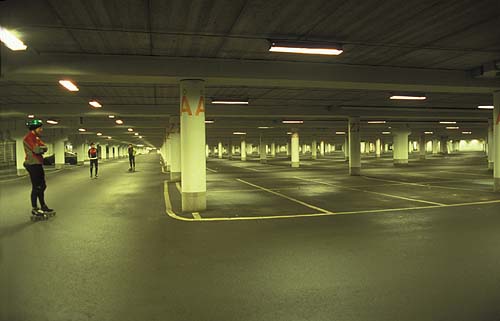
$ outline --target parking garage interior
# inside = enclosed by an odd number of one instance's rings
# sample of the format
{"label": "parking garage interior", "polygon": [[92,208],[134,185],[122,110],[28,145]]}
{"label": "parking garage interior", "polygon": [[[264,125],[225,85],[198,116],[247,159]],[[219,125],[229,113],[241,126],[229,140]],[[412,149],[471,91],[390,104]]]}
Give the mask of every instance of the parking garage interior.
{"label": "parking garage interior", "polygon": [[[0,320],[486,320],[500,320],[500,127],[500,3],[496,1],[298,1],[22,0],[0,0]],[[30,220],[30,178],[24,166],[26,123],[36,118],[43,121],[42,139],[48,147],[43,164],[47,184],[46,201],[58,214],[43,220]],[[89,177],[89,144],[98,147],[99,178]],[[130,171],[128,145],[136,149],[136,171]]]}

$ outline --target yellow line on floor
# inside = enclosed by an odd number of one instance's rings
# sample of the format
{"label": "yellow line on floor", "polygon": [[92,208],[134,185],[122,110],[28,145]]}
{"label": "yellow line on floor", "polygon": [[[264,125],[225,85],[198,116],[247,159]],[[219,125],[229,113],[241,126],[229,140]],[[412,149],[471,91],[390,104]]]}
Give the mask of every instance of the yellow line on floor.
{"label": "yellow line on floor", "polygon": [[193,212],[192,214],[194,218],[194,219],[199,220],[201,219],[201,217],[199,213],[200,212]]}
{"label": "yellow line on floor", "polygon": [[238,181],[253,187],[266,191],[270,193],[287,199],[302,205],[318,211],[326,213],[330,213],[330,211],[320,208],[315,206],[296,199],[283,194],[263,187],[249,182],[241,179],[235,179]]}
{"label": "yellow line on floor", "polygon": [[424,203],[433,205],[442,206],[446,205],[446,204],[428,201],[410,198],[405,197],[391,194],[384,193],[372,191],[356,188],[339,185],[323,182],[316,180],[307,179],[299,177],[294,177],[294,178],[305,181],[316,182],[316,183],[335,187],[345,189],[369,193],[394,198],[406,200],[416,202]]}
{"label": "yellow line on floor", "polygon": [[166,207],[166,211],[167,215],[174,219],[189,222],[203,222],[226,221],[239,221],[260,220],[283,219],[290,219],[312,217],[319,217],[339,215],[359,214],[380,213],[384,213],[400,211],[431,209],[444,208],[459,207],[500,203],[500,200],[474,202],[454,204],[439,206],[426,206],[416,207],[396,208],[384,209],[366,210],[354,211],[332,212],[305,214],[264,216],[246,217],[226,217],[206,218],[200,217],[200,219],[180,217],[172,209],[171,203],[168,190],[168,182],[164,181],[164,196]]}

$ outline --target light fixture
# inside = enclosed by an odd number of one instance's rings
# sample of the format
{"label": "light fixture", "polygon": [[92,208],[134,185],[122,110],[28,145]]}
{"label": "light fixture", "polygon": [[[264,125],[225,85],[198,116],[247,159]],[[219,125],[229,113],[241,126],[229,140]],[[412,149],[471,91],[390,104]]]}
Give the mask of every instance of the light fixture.
{"label": "light fixture", "polygon": [[455,130],[460,128],[457,126],[450,126],[445,128],[448,130]]}
{"label": "light fixture", "polygon": [[234,135],[246,135],[246,133],[244,132],[233,132]]}
{"label": "light fixture", "polygon": [[476,108],[481,109],[490,109],[490,110],[494,109],[494,106],[486,105],[481,105]]}
{"label": "light fixture", "polygon": [[133,134],[136,136],[139,136],[139,133],[137,132]]}
{"label": "light fixture", "polygon": [[86,129],[84,128],[79,128],[78,131],[82,132],[86,132]]}
{"label": "light fixture", "polygon": [[127,128],[128,132],[133,132],[134,131],[133,128],[128,128],[128,130]]}
{"label": "light fixture", "polygon": [[26,117],[33,119],[32,118],[36,117],[35,116],[31,114]]}
{"label": "light fixture", "polygon": [[74,92],[75,91],[79,91],[79,88],[69,80],[60,80],[59,83],[64,87],[70,91]]}
{"label": "light fixture", "polygon": [[263,126],[259,126],[258,129],[270,129],[274,127]]}
{"label": "light fixture", "polygon": [[112,137],[110,136],[108,136],[107,139],[112,139]]}
{"label": "light fixture", "polygon": [[292,135],[292,132],[287,132],[287,135]]}
{"label": "light fixture", "polygon": [[303,54],[330,55],[339,55],[343,52],[341,44],[314,42],[303,42],[281,41],[271,41],[270,52],[294,53]]}
{"label": "light fixture", "polygon": [[97,108],[101,108],[102,106],[99,102],[94,100],[95,101],[90,101],[89,104],[90,105],[93,107]]}
{"label": "light fixture", "polygon": [[367,121],[368,124],[384,124],[387,122],[385,121],[380,121],[376,120],[374,121]]}
{"label": "light fixture", "polygon": [[438,123],[443,124],[456,124],[456,121],[441,121]]}
{"label": "light fixture", "polygon": [[26,50],[27,46],[11,32],[6,29],[2,27],[0,27],[0,41],[4,43],[8,48],[14,51]]}
{"label": "light fixture", "polygon": [[124,120],[118,119],[114,121],[116,122],[114,123],[121,125],[125,122],[122,121]]}
{"label": "light fixture", "polygon": [[145,146],[142,144],[137,144],[136,146],[141,147]]}
{"label": "light fixture", "polygon": [[247,105],[250,103],[246,100],[224,100],[220,99],[222,100],[213,100],[212,99],[211,104],[218,104],[235,105]]}
{"label": "light fixture", "polygon": [[115,118],[115,115],[108,115],[108,118],[113,119]]}
{"label": "light fixture", "polygon": [[429,135],[434,133],[431,131],[426,131],[423,133]]}
{"label": "light fixture", "polygon": [[382,132],[383,135],[388,135],[392,133],[388,131],[387,131]]}
{"label": "light fixture", "polygon": [[463,131],[462,134],[466,134],[469,135],[473,133],[470,131]]}
{"label": "light fixture", "polygon": [[140,139],[144,138],[142,137],[144,136],[139,136]]}
{"label": "light fixture", "polygon": [[102,136],[102,133],[99,132],[95,135],[99,136]]}
{"label": "light fixture", "polygon": [[282,123],[285,124],[301,124],[305,122],[302,120],[283,120]]}
{"label": "light fixture", "polygon": [[58,124],[58,121],[50,119],[46,121],[49,125],[50,124],[54,125]]}
{"label": "light fixture", "polygon": [[334,133],[337,135],[344,135],[347,133],[344,131],[338,131]]}
{"label": "light fixture", "polygon": [[424,95],[391,95],[390,98],[392,100],[425,100],[428,98]]}
{"label": "light fixture", "polygon": [[216,122],[213,120],[205,120],[205,124],[210,124]]}

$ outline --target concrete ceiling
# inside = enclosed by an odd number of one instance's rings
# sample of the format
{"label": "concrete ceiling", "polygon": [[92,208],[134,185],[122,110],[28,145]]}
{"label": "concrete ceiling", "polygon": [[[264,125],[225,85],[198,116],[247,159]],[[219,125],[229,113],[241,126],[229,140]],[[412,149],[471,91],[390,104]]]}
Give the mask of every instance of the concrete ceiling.
{"label": "concrete ceiling", "polygon": [[[229,139],[234,131],[245,131],[253,138],[260,134],[285,139],[289,128],[281,123],[282,119],[299,118],[307,120],[300,128],[304,136],[338,137],[334,131],[346,131],[346,116],[359,115],[364,120],[388,120],[384,125],[363,125],[364,136],[376,136],[393,126],[408,124],[416,134],[428,129],[440,134],[450,134],[438,120],[457,120],[462,131],[473,131],[475,137],[484,137],[491,111],[477,110],[477,105],[493,105],[491,91],[500,90],[500,79],[474,79],[470,71],[486,63],[500,60],[500,1],[289,1],[251,1],[75,0],[7,0],[0,2],[1,25],[17,31],[29,48],[28,52],[13,52],[2,46],[2,77],[0,81],[0,104],[3,127],[8,129],[31,113],[43,118],[55,117],[70,135],[84,125],[89,136],[101,131],[117,140],[137,143],[125,129],[131,127],[140,132],[148,144],[160,146],[170,117],[179,114],[178,81],[185,77],[199,77],[206,80],[208,103],[214,98],[245,98],[251,103],[247,106],[207,106],[207,118],[216,120],[207,126],[207,140]],[[343,43],[344,53],[337,57],[330,57],[268,53],[269,39],[304,40]],[[389,94],[399,91],[417,91],[427,93],[428,99],[423,102],[396,102],[388,100]],[[56,83],[62,77],[69,77],[79,84],[80,92],[71,94]],[[123,118],[126,126],[117,126],[107,117],[109,113]],[[90,109],[89,99],[96,99],[104,105],[101,110]],[[264,131],[259,126],[274,127]]]}

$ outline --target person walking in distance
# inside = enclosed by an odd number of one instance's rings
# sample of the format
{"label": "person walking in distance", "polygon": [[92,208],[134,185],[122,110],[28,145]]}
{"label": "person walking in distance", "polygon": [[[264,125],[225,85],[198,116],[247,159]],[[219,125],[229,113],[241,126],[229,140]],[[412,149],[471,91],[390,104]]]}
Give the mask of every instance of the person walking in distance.
{"label": "person walking in distance", "polygon": [[129,171],[135,171],[135,158],[136,152],[132,144],[129,144],[128,148],[129,162],[130,166]]}
{"label": "person walking in distance", "polygon": [[[30,131],[24,137],[23,141],[25,156],[24,166],[29,174],[32,185],[31,197],[32,215],[39,216],[43,216],[47,214],[54,213],[54,210],[49,208],[45,202],[44,193],[46,189],[45,173],[43,167],[43,155],[48,149],[40,137],[43,131],[43,121],[36,119],[27,121],[26,125]],[[37,199],[40,204],[40,209],[37,205]]]}
{"label": "person walking in distance", "polygon": [[92,180],[93,173],[93,169],[95,166],[95,178],[98,178],[98,151],[93,142],[92,142],[88,151],[88,155],[90,162],[90,177]]}

